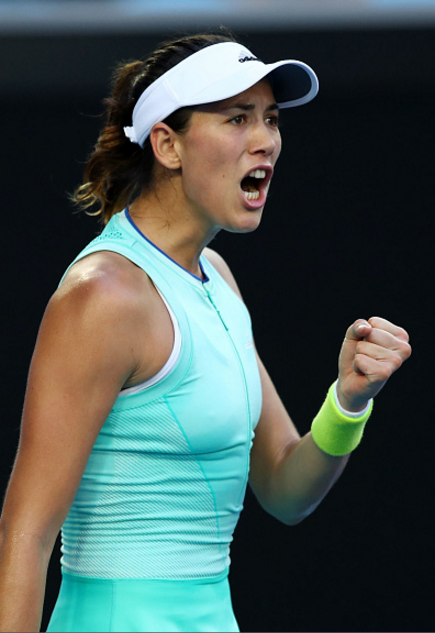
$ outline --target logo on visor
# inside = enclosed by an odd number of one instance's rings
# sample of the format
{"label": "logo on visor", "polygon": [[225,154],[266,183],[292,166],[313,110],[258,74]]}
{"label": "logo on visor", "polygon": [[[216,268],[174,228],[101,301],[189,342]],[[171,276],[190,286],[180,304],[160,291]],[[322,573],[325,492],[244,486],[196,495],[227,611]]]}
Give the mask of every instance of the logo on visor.
{"label": "logo on visor", "polygon": [[248,54],[247,56],[246,52],[248,51],[241,51],[239,55],[238,61],[241,63],[247,62],[250,61],[260,61],[259,59],[253,56]]}

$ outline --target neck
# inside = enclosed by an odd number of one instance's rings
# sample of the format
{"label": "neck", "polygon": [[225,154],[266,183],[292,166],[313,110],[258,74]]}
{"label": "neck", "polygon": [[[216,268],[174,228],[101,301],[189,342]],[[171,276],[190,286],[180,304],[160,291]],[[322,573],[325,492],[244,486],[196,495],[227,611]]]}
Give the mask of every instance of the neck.
{"label": "neck", "polygon": [[177,186],[175,181],[172,186],[170,182],[163,186],[157,186],[141,194],[129,207],[131,217],[141,232],[160,249],[186,270],[197,276],[203,276],[199,264],[199,259],[202,251],[218,232],[216,228],[202,226],[194,217]]}

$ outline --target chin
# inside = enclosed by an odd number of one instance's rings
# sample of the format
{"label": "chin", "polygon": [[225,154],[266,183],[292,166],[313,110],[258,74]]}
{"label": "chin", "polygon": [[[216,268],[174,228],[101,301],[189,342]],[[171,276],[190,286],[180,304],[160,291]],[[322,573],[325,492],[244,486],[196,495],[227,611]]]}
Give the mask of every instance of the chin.
{"label": "chin", "polygon": [[240,234],[244,234],[249,233],[255,231],[258,227],[260,223],[261,222],[258,222],[254,225],[252,224],[241,227],[225,227],[224,230],[231,233]]}
{"label": "chin", "polygon": [[237,222],[229,226],[223,228],[227,231],[233,233],[242,233],[240,234],[249,233],[255,231],[259,227],[262,218],[263,208],[256,211],[247,211],[237,218]]}

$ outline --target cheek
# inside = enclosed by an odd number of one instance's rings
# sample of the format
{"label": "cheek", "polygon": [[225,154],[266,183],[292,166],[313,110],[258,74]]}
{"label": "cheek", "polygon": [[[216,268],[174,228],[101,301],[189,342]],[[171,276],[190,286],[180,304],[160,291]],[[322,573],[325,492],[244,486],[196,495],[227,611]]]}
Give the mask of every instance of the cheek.
{"label": "cheek", "polygon": [[276,150],[274,160],[277,161],[280,155],[282,148],[282,141],[281,136],[280,134],[276,142]]}
{"label": "cheek", "polygon": [[192,184],[195,182],[200,184],[201,188],[206,189],[210,189],[214,186],[218,186],[225,182],[229,182],[232,174],[234,174],[234,167],[229,164],[228,157],[228,153],[210,144],[204,143],[204,145],[196,148],[198,149],[190,154],[190,161],[186,162],[187,167],[184,172],[186,179]]}
{"label": "cheek", "polygon": [[210,143],[207,143],[205,139],[193,142],[183,157],[183,164],[185,168],[185,172],[199,177],[203,176],[205,178],[209,177],[214,172],[219,161],[219,158],[216,158],[216,153],[213,147]]}
{"label": "cheek", "polygon": [[182,151],[182,171],[185,190],[189,196],[204,199],[204,196],[215,196],[222,195],[226,190],[222,185],[228,185],[233,181],[239,156],[239,143],[236,148],[230,143],[228,138],[223,138],[221,130],[211,132],[210,129],[204,130],[197,128],[184,137],[185,141]]}

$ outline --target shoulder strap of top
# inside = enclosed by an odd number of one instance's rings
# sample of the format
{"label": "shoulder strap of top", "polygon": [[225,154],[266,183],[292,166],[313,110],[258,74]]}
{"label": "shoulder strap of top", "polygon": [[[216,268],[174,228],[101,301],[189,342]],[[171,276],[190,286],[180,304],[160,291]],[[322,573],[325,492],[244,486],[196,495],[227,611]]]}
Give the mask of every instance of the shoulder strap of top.
{"label": "shoulder strap of top", "polygon": [[123,213],[113,216],[100,235],[90,242],[78,255],[70,265],[61,279],[60,285],[67,273],[73,265],[87,256],[97,252],[106,251],[118,253],[138,266],[148,275],[172,313],[171,318],[175,317],[179,327],[180,338],[182,342],[181,349],[177,351],[180,355],[177,364],[177,371],[171,373],[171,378],[160,382],[147,390],[147,397],[153,397],[177,379],[180,374],[184,373],[189,365],[192,352],[192,342],[188,317],[184,308],[177,295],[176,280],[169,278],[167,269],[163,269],[151,247],[142,241],[141,236],[133,230],[129,231],[129,224]]}

